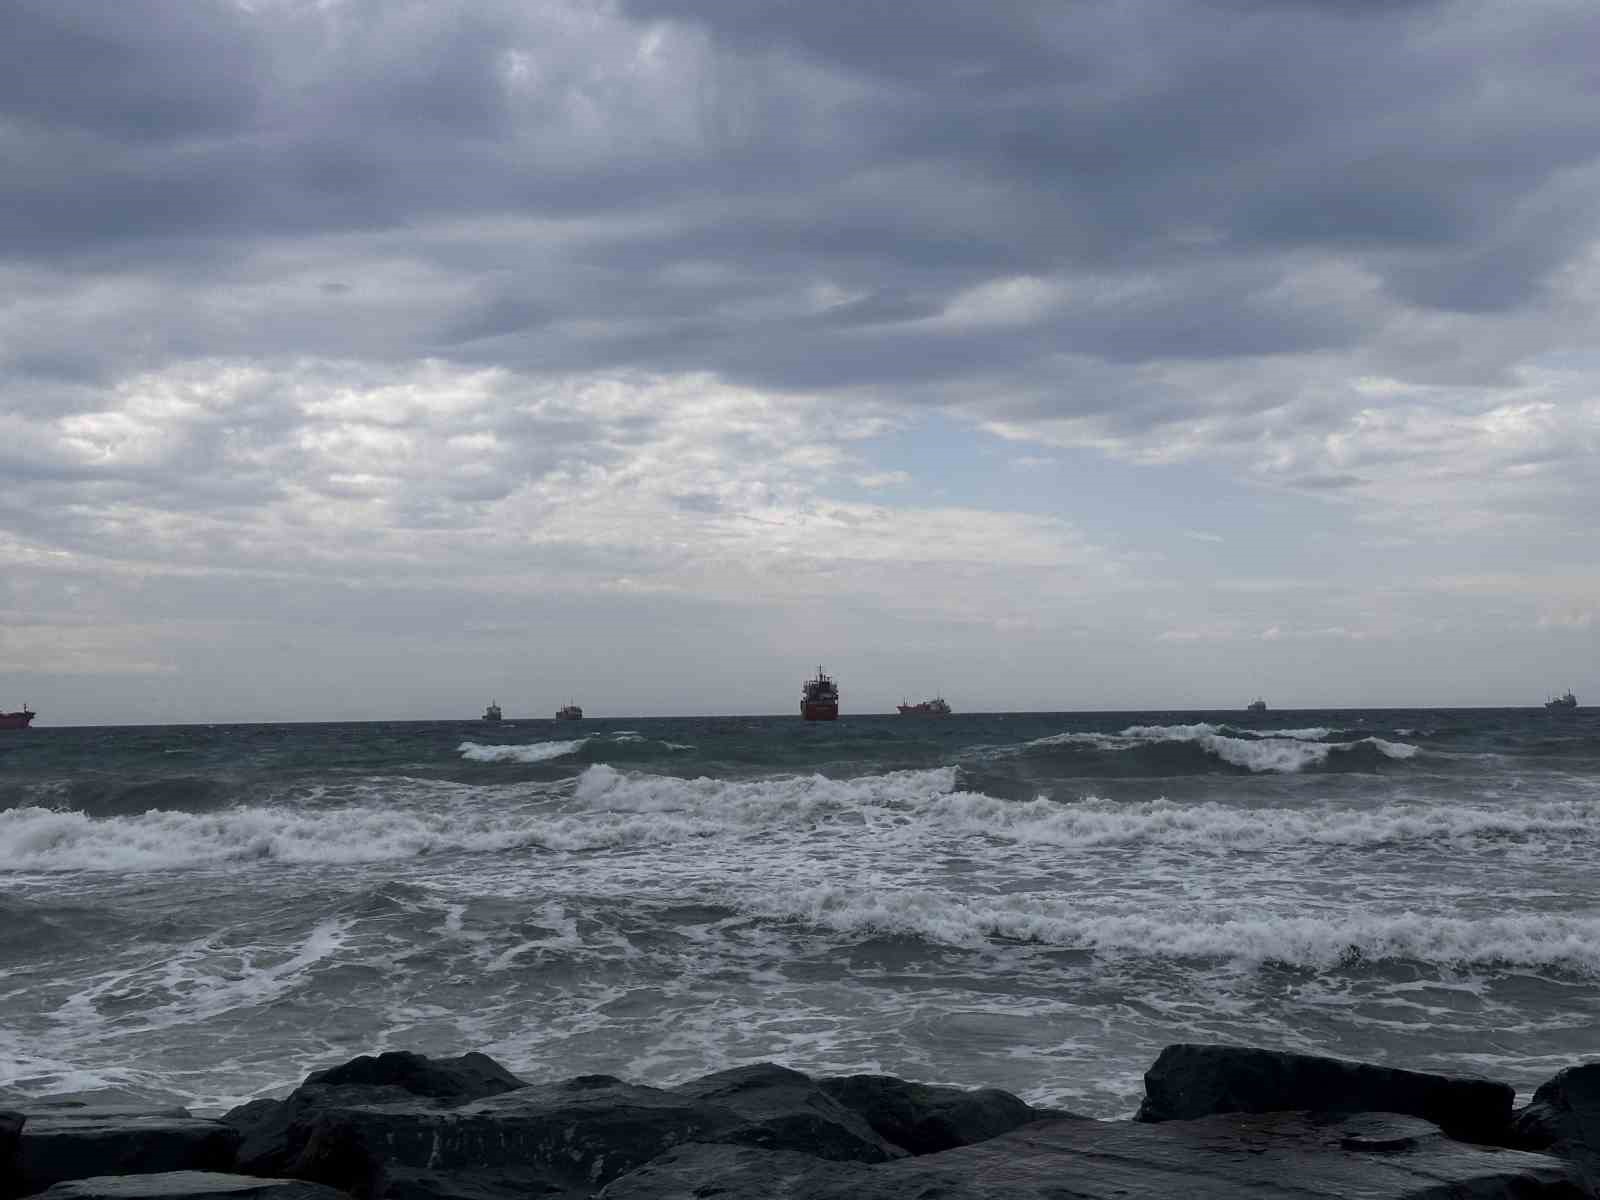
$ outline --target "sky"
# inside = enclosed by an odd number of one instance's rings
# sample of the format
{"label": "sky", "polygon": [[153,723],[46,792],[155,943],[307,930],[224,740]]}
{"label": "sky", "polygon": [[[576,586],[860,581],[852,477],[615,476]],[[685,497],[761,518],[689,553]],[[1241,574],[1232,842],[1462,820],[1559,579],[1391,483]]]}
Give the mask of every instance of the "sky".
{"label": "sky", "polygon": [[1536,704],[1565,687],[1600,703],[1600,9],[1589,0],[1009,0],[1001,4],[807,0],[9,0],[0,54],[0,709],[29,704],[46,724],[470,718],[495,698],[509,716],[546,716],[570,698],[595,716],[796,712],[801,680],[820,664],[838,679],[847,716],[942,692],[958,711],[1200,708]]}

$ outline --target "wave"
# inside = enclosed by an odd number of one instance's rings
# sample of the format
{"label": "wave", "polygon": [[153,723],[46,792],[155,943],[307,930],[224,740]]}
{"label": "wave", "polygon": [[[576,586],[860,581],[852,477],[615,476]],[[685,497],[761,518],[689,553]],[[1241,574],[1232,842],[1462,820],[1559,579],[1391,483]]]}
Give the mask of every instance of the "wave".
{"label": "wave", "polygon": [[535,763],[571,755],[583,747],[590,739],[582,738],[577,740],[504,745],[484,744],[467,741],[461,743],[458,750],[462,757],[469,761],[488,763],[504,762]]}
{"label": "wave", "polygon": [[[453,853],[495,853],[516,849],[577,852],[664,845],[698,839],[737,839],[778,833],[838,842],[839,849],[895,857],[958,844],[964,853],[1026,855],[1030,846],[1089,851],[1110,847],[1168,846],[1212,854],[1307,847],[1373,847],[1411,843],[1464,848],[1485,842],[1546,843],[1585,853],[1600,837],[1600,798],[1517,802],[1494,807],[1395,802],[1369,807],[1245,807],[1219,803],[1119,802],[1091,797],[1068,803],[1040,797],[1011,801],[966,788],[965,772],[945,767],[835,779],[815,774],[748,780],[675,777],[590,765],[576,779],[514,789],[453,787],[451,794],[351,791],[349,803],[232,808],[212,813],[156,811],[100,818],[81,812],[31,807],[0,812],[0,870],[154,870],[254,861],[354,863]],[[805,852],[831,856],[837,851],[815,845]],[[983,838],[1012,848],[986,851]]]}
{"label": "wave", "polygon": [[640,761],[656,758],[659,748],[675,753],[694,750],[695,746],[648,738],[636,731],[624,730],[602,735],[596,735],[568,741],[557,741],[523,744],[486,744],[468,741],[456,748],[464,760],[483,763],[539,763],[572,756],[586,762],[602,762],[612,759]]}
{"label": "wave", "polygon": [[1133,754],[1141,764],[1155,770],[1181,771],[1196,764],[1197,759],[1218,762],[1253,773],[1290,773],[1323,766],[1369,768],[1386,760],[1408,760],[1421,752],[1417,746],[1368,735],[1350,740],[1326,740],[1339,732],[1323,727],[1266,731],[1239,730],[1226,725],[1199,724],[1158,726],[1131,726],[1116,733],[1067,732],[988,752],[990,756],[1095,753],[1113,755]]}
{"label": "wave", "polygon": [[1513,916],[1473,919],[1416,914],[1293,917],[1266,913],[1205,918],[1186,912],[1155,914],[1098,914],[1075,909],[1069,901],[1050,902],[1031,897],[989,899],[915,890],[886,893],[829,884],[791,891],[746,896],[742,909],[767,919],[796,920],[844,934],[908,936],[948,945],[977,948],[1000,939],[1120,957],[1234,962],[1245,967],[1283,966],[1320,970],[1393,962],[1423,963],[1446,967],[1556,968],[1600,975],[1600,917]]}

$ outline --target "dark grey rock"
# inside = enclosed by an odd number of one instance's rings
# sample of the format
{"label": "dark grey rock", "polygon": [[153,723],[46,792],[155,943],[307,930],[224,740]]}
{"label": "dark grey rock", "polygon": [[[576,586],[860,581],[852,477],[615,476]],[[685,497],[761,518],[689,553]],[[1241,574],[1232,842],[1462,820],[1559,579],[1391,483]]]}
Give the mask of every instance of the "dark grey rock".
{"label": "dark grey rock", "polygon": [[885,1075],[862,1074],[819,1080],[818,1085],[823,1092],[862,1117],[879,1136],[914,1155],[930,1154],[983,1141],[1037,1120],[1052,1117],[1074,1118],[1074,1114],[1034,1108],[1009,1092],[992,1088],[969,1090],[953,1087],[920,1084]]}
{"label": "dark grey rock", "polygon": [[597,1195],[599,1200],[783,1200],[790,1197],[810,1197],[838,1189],[848,1196],[852,1186],[868,1178],[869,1165],[830,1161],[794,1151],[763,1150],[751,1147],[697,1143],[671,1150],[608,1184]]}
{"label": "dark grey rock", "polygon": [[269,1179],[216,1172],[180,1171],[137,1175],[102,1176],[59,1183],[38,1194],[35,1200],[351,1200],[346,1194],[318,1184],[297,1180]]}
{"label": "dark grey rock", "polygon": [[798,1150],[815,1157],[841,1161],[879,1162],[903,1156],[905,1151],[882,1137],[862,1115],[836,1100],[806,1074],[770,1063],[759,1063],[712,1074],[671,1089],[673,1094],[728,1109],[744,1119],[745,1124],[719,1135],[716,1141],[768,1149]]}
{"label": "dark grey rock", "polygon": [[111,1175],[147,1174],[180,1171],[231,1171],[241,1134],[222,1122],[189,1117],[184,1110],[165,1110],[155,1113],[131,1111],[125,1106],[29,1106],[20,1139],[18,1158],[18,1189],[24,1195],[42,1191],[61,1181]]}
{"label": "dark grey rock", "polygon": [[319,1109],[344,1106],[421,1102],[443,1108],[460,1105],[528,1086],[491,1058],[476,1051],[453,1058],[436,1058],[400,1051],[362,1057],[313,1073],[284,1100],[260,1099],[235,1108],[220,1118],[244,1135],[238,1154],[238,1169],[252,1175],[279,1176],[302,1150],[309,1131],[308,1114]]}
{"label": "dark grey rock", "polygon": [[629,1085],[608,1076],[586,1076],[560,1083],[530,1087],[449,1109],[420,1105],[357,1105],[314,1109],[305,1118],[300,1149],[286,1165],[285,1174],[329,1184],[366,1197],[401,1195],[409,1196],[509,1195],[497,1181],[508,1171],[523,1195],[583,1195],[683,1141],[709,1140],[748,1124],[729,1110],[656,1089]]}
{"label": "dark grey rock", "polygon": [[1600,1063],[1588,1063],[1561,1071],[1538,1088],[1530,1104],[1515,1114],[1510,1143],[1527,1149],[1544,1151],[1570,1160],[1581,1168],[1595,1190],[1600,1195]]}
{"label": "dark grey rock", "polygon": [[1146,1096],[1136,1119],[1145,1122],[1191,1119],[1219,1113],[1301,1110],[1342,1113],[1381,1111],[1409,1114],[1436,1123],[1454,1138],[1491,1143],[1503,1141],[1509,1130],[1514,1091],[1509,1085],[1476,1077],[1439,1075],[1303,1054],[1222,1045],[1178,1044],[1166,1047],[1145,1076]]}
{"label": "dark grey rock", "polygon": [[[675,1150],[612,1182],[600,1194],[603,1200],[995,1200],[1263,1200],[1274,1197],[1299,1200],[1578,1200],[1588,1195],[1566,1163],[1543,1155],[1462,1144],[1408,1117],[1365,1114],[1353,1121],[1330,1114],[1280,1113],[1224,1115],[1158,1124],[1067,1119],[1040,1122],[975,1145],[883,1164],[857,1166],[742,1148],[695,1146]],[[1347,1145],[1380,1134],[1391,1120],[1384,1150],[1354,1149]]]}
{"label": "dark grey rock", "polygon": [[305,1081],[306,1086],[347,1087],[395,1087],[408,1094],[453,1103],[464,1103],[524,1087],[528,1085],[485,1054],[472,1052],[453,1058],[433,1058],[412,1052],[392,1051],[375,1056],[360,1056],[343,1064],[313,1073]]}
{"label": "dark grey rock", "polygon": [[0,1197],[17,1195],[20,1187],[19,1168],[20,1134],[27,1117],[20,1111],[0,1110]]}

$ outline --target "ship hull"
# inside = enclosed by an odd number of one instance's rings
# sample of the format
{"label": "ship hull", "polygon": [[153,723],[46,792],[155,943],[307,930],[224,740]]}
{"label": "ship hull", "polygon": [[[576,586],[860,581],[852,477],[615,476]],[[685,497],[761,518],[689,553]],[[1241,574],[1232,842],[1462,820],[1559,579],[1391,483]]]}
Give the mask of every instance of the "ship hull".
{"label": "ship hull", "polygon": [[837,702],[807,701],[802,701],[801,708],[801,716],[808,721],[832,721],[837,719],[839,711]]}
{"label": "ship hull", "polygon": [[23,712],[19,713],[0,713],[0,730],[15,730],[28,728],[32,720],[36,714],[32,712]]}

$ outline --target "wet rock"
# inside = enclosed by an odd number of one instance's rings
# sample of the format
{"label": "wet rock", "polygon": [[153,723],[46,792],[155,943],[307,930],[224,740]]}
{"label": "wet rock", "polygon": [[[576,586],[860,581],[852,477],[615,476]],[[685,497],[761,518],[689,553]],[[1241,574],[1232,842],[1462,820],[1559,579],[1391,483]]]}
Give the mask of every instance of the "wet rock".
{"label": "wet rock", "polygon": [[140,1111],[129,1106],[49,1105],[28,1106],[17,1153],[18,1195],[40,1192],[59,1182],[99,1176],[145,1174],[179,1171],[231,1171],[240,1137],[238,1130],[217,1121],[194,1118],[182,1109],[164,1109],[156,1112]]}
{"label": "wet rock", "polygon": [[1380,1111],[1409,1114],[1435,1123],[1453,1137],[1492,1144],[1506,1138],[1515,1091],[1508,1085],[1476,1077],[1439,1075],[1303,1054],[1222,1045],[1178,1044],[1166,1047],[1145,1076],[1146,1096],[1136,1119],[1145,1122],[1191,1119],[1219,1113],[1301,1110],[1342,1113]]}
{"label": "wet rock", "polygon": [[807,1075],[770,1063],[761,1063],[716,1073],[670,1089],[673,1094],[731,1110],[745,1123],[720,1135],[717,1140],[769,1149],[795,1149],[816,1157],[841,1161],[879,1162],[902,1156],[907,1152],[883,1138],[860,1113],[837,1101]]}
{"label": "wet rock", "polygon": [[418,1104],[356,1105],[313,1109],[293,1131],[302,1144],[285,1165],[285,1174],[329,1184],[362,1196],[443,1197],[465,1195],[582,1195],[683,1141],[710,1140],[748,1124],[728,1109],[604,1076],[586,1076],[560,1083],[530,1087],[449,1109]]}
{"label": "wet rock", "polygon": [[20,1147],[20,1134],[27,1117],[22,1112],[0,1109],[0,1196],[17,1196],[20,1183],[18,1176],[18,1159]]}
{"label": "wet rock", "polygon": [[[1370,1200],[1575,1200],[1588,1195],[1567,1163],[1542,1155],[1462,1144],[1407,1116],[1364,1115],[1354,1121],[1324,1113],[1227,1114],[1159,1124],[1065,1119],[1039,1122],[975,1145],[889,1163],[857,1166],[744,1148],[690,1146],[675,1150],[612,1182],[599,1194],[603,1200],[924,1200],[932,1196],[952,1200],[1236,1200],[1241,1197],[1344,1200],[1355,1195]],[[1376,1133],[1384,1149],[1360,1148]]]}
{"label": "wet rock", "polygon": [[1589,1063],[1563,1070],[1539,1087],[1529,1105],[1515,1113],[1510,1143],[1527,1149],[1544,1151],[1568,1159],[1580,1168],[1600,1195],[1600,1063]]}
{"label": "wet rock", "polygon": [[859,1114],[880,1137],[914,1155],[925,1155],[987,1140],[1029,1123],[1049,1117],[1075,1118],[1074,1114],[1034,1108],[1009,1092],[992,1088],[970,1090],[953,1087],[920,1084],[885,1075],[861,1074],[820,1080],[817,1087],[845,1107]]}
{"label": "wet rock", "polygon": [[246,1174],[269,1176],[286,1175],[286,1165],[302,1152],[309,1132],[308,1115],[319,1109],[354,1105],[422,1102],[443,1108],[456,1106],[528,1086],[488,1056],[474,1052],[451,1058],[434,1058],[410,1052],[395,1051],[373,1056],[360,1056],[346,1063],[313,1073],[284,1100],[256,1100],[231,1110],[220,1119],[239,1130],[244,1137],[238,1153],[238,1169]]}
{"label": "wet rock", "polygon": [[59,1183],[38,1194],[36,1200],[351,1200],[346,1194],[318,1184],[297,1180],[269,1179],[214,1172],[180,1171],[149,1174],[96,1177]]}

